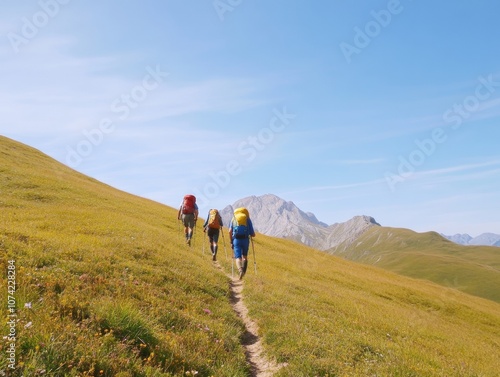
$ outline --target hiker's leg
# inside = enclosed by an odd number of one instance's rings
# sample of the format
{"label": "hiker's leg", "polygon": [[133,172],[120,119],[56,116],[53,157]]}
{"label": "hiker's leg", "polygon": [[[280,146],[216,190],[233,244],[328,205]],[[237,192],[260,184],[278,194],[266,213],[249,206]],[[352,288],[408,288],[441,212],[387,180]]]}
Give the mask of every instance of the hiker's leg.
{"label": "hiker's leg", "polygon": [[185,214],[183,214],[182,217],[182,221],[184,228],[185,238],[187,243],[189,240],[189,216]]}
{"label": "hiker's leg", "polygon": [[209,228],[207,232],[210,248],[210,249],[213,255],[213,239],[214,235],[213,230],[212,228]]}
{"label": "hiker's leg", "polygon": [[238,240],[235,240],[233,244],[234,248],[234,254],[236,265],[241,279],[242,273],[242,251],[240,243],[239,244]]}
{"label": "hiker's leg", "polygon": [[210,247],[212,255],[212,260],[215,261],[216,261],[216,257],[217,251],[216,246],[215,248],[213,241],[210,245]]}
{"label": "hiker's leg", "polygon": [[188,243],[190,244],[193,234],[193,230],[195,225],[194,218],[194,214],[188,214],[187,216],[186,214],[188,229]]}
{"label": "hiker's leg", "polygon": [[242,263],[242,267],[243,273],[246,273],[248,264],[248,260],[247,256],[244,256],[243,259]]}
{"label": "hiker's leg", "polygon": [[185,216],[183,213],[181,216],[181,221],[184,228],[184,232],[186,239],[187,237],[187,228],[186,223]]}
{"label": "hiker's leg", "polygon": [[213,232],[211,242],[212,240],[212,246],[214,258],[216,256],[218,248],[218,243],[219,233],[220,233],[219,229],[214,229]]}
{"label": "hiker's leg", "polygon": [[248,262],[249,241],[248,239],[244,239],[242,243],[242,266],[243,274],[245,274],[247,270]]}
{"label": "hiker's leg", "polygon": [[214,236],[214,229],[210,228],[209,228],[207,232],[208,240],[210,246],[210,250],[214,261],[216,260],[215,256],[215,252],[213,244]]}

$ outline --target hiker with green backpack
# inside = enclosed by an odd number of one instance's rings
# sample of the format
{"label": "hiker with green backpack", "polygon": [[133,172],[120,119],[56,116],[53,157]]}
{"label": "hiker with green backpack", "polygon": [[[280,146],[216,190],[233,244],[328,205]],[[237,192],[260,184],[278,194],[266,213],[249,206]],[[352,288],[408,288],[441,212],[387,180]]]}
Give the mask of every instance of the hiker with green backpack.
{"label": "hiker with green backpack", "polygon": [[218,249],[218,243],[219,235],[223,225],[222,219],[220,214],[217,209],[210,209],[206,220],[203,226],[204,231],[207,235],[209,239],[210,248],[212,253],[212,260],[216,262],[216,258]]}
{"label": "hiker with green backpack", "polygon": [[246,272],[248,263],[248,254],[250,243],[250,237],[255,237],[254,228],[247,209],[242,207],[235,210],[229,228],[229,237],[231,242],[231,246],[234,252],[234,256],[240,279],[240,281]]}
{"label": "hiker with green backpack", "polygon": [[182,220],[184,227],[184,231],[187,245],[191,247],[191,242],[196,224],[198,216],[198,207],[196,203],[196,197],[193,195],[185,195],[179,209],[178,214],[178,220]]}

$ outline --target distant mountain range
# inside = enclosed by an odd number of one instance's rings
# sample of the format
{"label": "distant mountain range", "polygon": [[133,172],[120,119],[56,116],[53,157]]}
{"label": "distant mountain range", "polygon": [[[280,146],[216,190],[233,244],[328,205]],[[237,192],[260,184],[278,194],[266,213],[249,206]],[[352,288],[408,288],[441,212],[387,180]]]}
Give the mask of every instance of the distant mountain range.
{"label": "distant mountain range", "polygon": [[465,245],[474,245],[495,246],[500,247],[500,235],[492,233],[484,233],[476,237],[472,237],[467,234],[456,234],[452,236],[449,236],[442,234],[441,235],[449,240],[458,244]]}
{"label": "distant mountain range", "polygon": [[[372,217],[364,215],[356,216],[346,222],[329,225],[319,221],[313,213],[302,211],[292,202],[271,194],[259,196],[252,196],[241,199],[221,210],[221,215],[225,224],[229,224],[235,208],[246,207],[249,211],[256,231],[266,235],[294,240],[323,251],[335,249],[340,245],[348,246],[368,229],[374,226],[382,226]],[[453,242],[462,245],[500,246],[500,235],[489,233],[485,233],[474,238],[467,234],[457,234],[453,236],[439,235]]]}
{"label": "distant mountain range", "polygon": [[487,233],[475,238],[465,235],[457,235],[449,238],[434,232],[418,233],[409,229],[382,226],[369,216],[356,216],[345,222],[328,225],[318,220],[313,214],[304,212],[292,202],[284,200],[274,195],[267,194],[259,197],[251,196],[240,200],[220,211],[224,222],[227,226],[236,207],[246,207],[249,211],[256,231],[269,236],[291,239],[347,260],[379,267],[402,275],[429,280],[447,287],[454,288],[495,301],[500,302],[500,292],[497,288],[500,284],[500,249],[491,245],[500,246],[498,235]]}
{"label": "distant mountain range", "polygon": [[228,206],[221,210],[221,215],[225,224],[229,224],[235,208],[246,207],[249,211],[255,230],[263,234],[297,241],[320,250],[328,250],[342,243],[352,241],[372,226],[381,226],[370,216],[357,216],[346,222],[328,225],[318,220],[314,214],[301,211],[292,201],[286,201],[272,194],[260,196],[252,196],[237,201],[232,206]]}

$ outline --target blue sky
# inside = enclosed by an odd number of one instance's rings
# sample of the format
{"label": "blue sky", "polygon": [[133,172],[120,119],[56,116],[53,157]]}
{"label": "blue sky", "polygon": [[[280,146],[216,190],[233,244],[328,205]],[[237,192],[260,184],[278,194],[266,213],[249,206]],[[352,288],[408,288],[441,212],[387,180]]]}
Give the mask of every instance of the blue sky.
{"label": "blue sky", "polygon": [[176,207],[185,193],[196,193],[203,213],[211,207],[221,208],[245,196],[272,193],[292,202],[327,223],[343,222],[357,215],[372,215],[381,225],[447,233],[500,233],[500,38],[500,2],[492,0],[441,2],[403,0],[351,2],[343,1],[225,0],[157,1],[5,0],[0,14],[1,134],[30,145],[81,172],[120,189]]}

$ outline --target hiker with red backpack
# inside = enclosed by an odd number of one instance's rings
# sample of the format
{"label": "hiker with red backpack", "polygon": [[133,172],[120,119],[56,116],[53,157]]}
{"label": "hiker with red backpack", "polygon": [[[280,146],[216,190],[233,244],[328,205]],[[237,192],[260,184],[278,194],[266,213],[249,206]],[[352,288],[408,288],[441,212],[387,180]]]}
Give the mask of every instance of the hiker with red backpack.
{"label": "hiker with red backpack", "polygon": [[234,252],[234,258],[235,258],[240,280],[241,280],[246,272],[248,263],[248,254],[250,243],[250,237],[255,237],[255,234],[252,222],[250,218],[248,210],[245,208],[237,208],[234,212],[229,228],[229,237],[231,242],[231,246]]}
{"label": "hiker with red backpack", "polygon": [[185,195],[179,209],[178,214],[178,220],[182,220],[184,227],[184,231],[187,245],[191,247],[191,241],[197,220],[198,216],[198,207],[196,203],[196,197],[193,195]]}
{"label": "hiker with red backpack", "polygon": [[210,209],[206,220],[203,226],[204,230],[206,233],[209,239],[210,248],[212,253],[212,260],[216,262],[216,257],[218,249],[218,242],[220,231],[223,225],[222,219],[218,210],[216,209]]}

